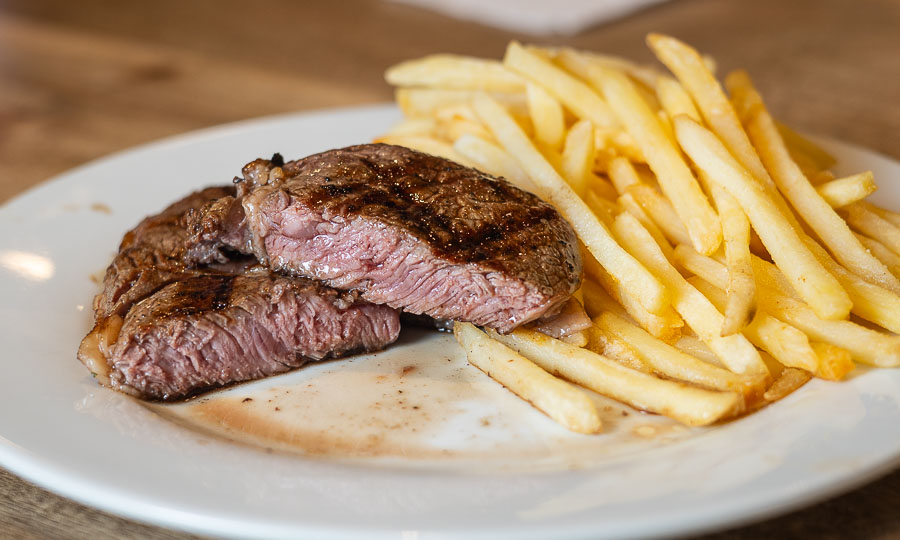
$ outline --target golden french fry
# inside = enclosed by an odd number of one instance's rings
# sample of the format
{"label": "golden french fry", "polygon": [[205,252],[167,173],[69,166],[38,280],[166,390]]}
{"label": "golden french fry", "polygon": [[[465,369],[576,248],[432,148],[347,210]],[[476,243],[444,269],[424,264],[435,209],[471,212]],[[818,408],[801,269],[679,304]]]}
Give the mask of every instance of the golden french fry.
{"label": "golden french fry", "polygon": [[817,185],[816,190],[820,196],[824,198],[827,203],[834,208],[840,208],[864,199],[877,190],[877,186],[874,181],[874,176],[871,171],[864,171],[864,172],[824,182]]}
{"label": "golden french fry", "polygon": [[588,180],[592,173],[594,159],[594,133],[593,126],[589,120],[581,120],[573,125],[566,134],[564,147],[561,158],[561,166],[564,177],[568,180],[576,193],[583,194],[587,187]]}
{"label": "golden french fry", "polygon": [[530,178],[522,169],[518,162],[501,148],[488,141],[473,135],[463,135],[453,143],[453,147],[456,152],[472,163],[478,169],[493,175],[505,178],[519,187],[529,191],[534,191],[534,185]]}
{"label": "golden french fry", "polygon": [[722,223],[726,262],[728,269],[729,281],[727,289],[727,301],[724,307],[725,320],[722,329],[722,335],[729,335],[739,332],[754,316],[756,309],[756,287],[752,268],[750,246],[751,231],[748,218],[737,202],[719,185],[706,179],[706,183],[716,205]]}
{"label": "golden french fry", "polygon": [[595,406],[588,396],[564,381],[558,379],[505,345],[490,338],[472,324],[456,322],[454,326],[454,333],[457,340],[466,352],[467,360],[495,380],[523,399],[531,403],[558,423],[571,430],[582,433],[595,433],[601,431],[602,425]]}
{"label": "golden french fry", "polygon": [[657,96],[662,108],[666,113],[670,119],[680,115],[685,115],[698,122],[702,121],[700,115],[690,96],[676,79],[666,76],[659,76],[655,82],[655,88]]}
{"label": "golden french fry", "polygon": [[809,381],[811,376],[808,372],[793,368],[787,368],[779,375],[771,386],[764,394],[764,398],[767,403],[771,403],[782,399],[801,387]]}
{"label": "golden french fry", "polygon": [[818,145],[799,134],[784,124],[778,123],[777,127],[781,135],[795,159],[799,156],[803,156],[819,170],[825,170],[835,165],[837,161],[834,157]]}
{"label": "golden french fry", "polygon": [[698,251],[708,254],[715,252],[721,242],[722,232],[718,217],[701,189],[699,184],[672,140],[667,135],[655,115],[636,91],[634,85],[622,72],[606,68],[593,67],[589,73],[591,83],[601,91],[621,123],[636,142],[657,178],[661,189],[671,203],[680,220],[687,230],[693,244]]}
{"label": "golden french fry", "polygon": [[661,230],[648,214],[630,193],[626,193],[617,199],[622,208],[640,221],[656,242],[668,260],[672,261],[672,245]]}
{"label": "golden french fry", "polygon": [[852,306],[851,300],[835,277],[822,266],[787,219],[747,171],[737,161],[713,133],[685,116],[675,118],[676,135],[681,146],[699,168],[738,201],[776,264],[790,280],[793,287],[816,312],[825,319],[836,320],[847,317]]}
{"label": "golden french fry", "polygon": [[598,218],[608,227],[614,218],[620,211],[619,205],[615,202],[603,198],[592,191],[588,191],[583,198],[585,202]]}
{"label": "golden french fry", "polygon": [[641,180],[634,168],[631,162],[627,158],[619,156],[610,161],[608,167],[608,175],[614,187],[619,195],[624,194],[629,186],[637,184],[641,184]]}
{"label": "golden french fry", "polygon": [[870,203],[862,202],[861,204],[870,211],[873,212],[883,219],[900,228],[900,214],[877,206]]}
{"label": "golden french fry", "polygon": [[638,354],[627,341],[616,336],[604,332],[599,328],[595,318],[594,325],[588,330],[589,338],[586,348],[591,351],[604,356],[621,364],[632,369],[642,372],[652,374],[653,370]]}
{"label": "golden french fry", "polygon": [[882,243],[869,237],[857,233],[856,236],[860,241],[868,250],[887,266],[890,271],[896,276],[900,276],[900,256],[889,249]]}
{"label": "golden french fry", "polygon": [[556,58],[560,65],[583,80],[587,80],[589,66],[594,65],[621,70],[647,87],[652,89],[655,81],[661,74],[656,68],[640,65],[623,58],[586,51],[581,51],[569,48],[561,48],[557,50]]}
{"label": "golden french fry", "polygon": [[393,135],[387,134],[374,139],[374,142],[396,145],[405,147],[425,153],[446,158],[469,167],[475,167],[475,164],[470,161],[459,154],[454,150],[453,146],[444,141],[431,136],[421,135]]}
{"label": "golden french fry", "polygon": [[665,415],[691,426],[707,425],[739,412],[742,401],[737,393],[705,390],[666,380],[638,371],[633,370],[603,356],[584,349],[574,347],[539,333],[522,329],[518,329],[507,335],[501,335],[491,330],[488,331],[492,338],[505,344],[548,371],[599,393],[613,398],[637,408]]}
{"label": "golden french fry", "polygon": [[[782,365],[806,370],[820,377],[832,380],[839,380],[854,368],[850,353],[836,346],[820,343],[811,343],[804,332],[759,310],[751,322],[743,329],[743,333],[754,345],[767,352]],[[721,309],[727,302],[725,292],[717,286],[725,283],[714,284],[706,279],[695,276],[687,280]],[[685,261],[685,253],[688,246],[681,245],[676,256]],[[717,272],[718,281],[725,281],[721,272]]]}
{"label": "golden french fry", "polygon": [[695,335],[681,335],[673,344],[677,349],[709,364],[719,367],[727,369],[726,367],[714,352],[701,340]]}
{"label": "golden french fry", "polygon": [[691,285],[666,258],[650,236],[636,218],[625,212],[616,217],[613,229],[616,238],[665,284],[672,292],[672,306],[682,317],[686,323],[721,359],[731,371],[749,376],[767,376],[766,369],[753,345],[740,333],[722,337],[721,332],[724,318],[711,302]]}
{"label": "golden french fry", "polygon": [[[463,104],[468,105],[479,92],[471,90],[452,90],[433,88],[396,88],[395,93],[395,102],[407,118],[424,117],[432,117],[448,107]],[[513,94],[495,92],[491,95],[505,106],[519,122],[527,119],[528,113],[524,94],[517,93]]]}
{"label": "golden french fry", "polygon": [[857,202],[842,208],[842,213],[851,227],[862,233],[879,241],[895,253],[900,255],[900,226],[896,225],[875,211],[873,206],[862,202]]}
{"label": "golden french fry", "polygon": [[526,79],[542,87],[576,115],[581,118],[590,120],[594,125],[604,127],[615,127],[617,123],[608,105],[587,85],[539,55],[526,49],[516,42],[511,42],[507,48],[503,63],[507,68],[517,73]]}
{"label": "golden french fry", "polygon": [[629,186],[626,191],[640,206],[645,213],[659,228],[670,242],[674,244],[687,243],[693,244],[687,230],[668,200],[661,195],[654,187],[641,183]]}
{"label": "golden french fry", "polygon": [[555,206],[572,225],[581,240],[602,266],[650,313],[661,313],[669,304],[668,293],[655,277],[617,243],[604,225],[540,153],[503,107],[487,96],[481,96],[473,102],[477,112],[504,148],[519,161],[521,167],[527,172],[538,187],[538,195]]}
{"label": "golden french fry", "polygon": [[585,347],[588,345],[590,337],[588,330],[583,330],[558,338],[562,341],[568,344],[572,345],[576,347]]}
{"label": "golden french fry", "polygon": [[749,135],[772,179],[794,208],[841,264],[861,277],[895,292],[900,292],[900,282],[887,268],[884,264],[867,251],[853,234],[847,224],[812,186],[791,157],[772,118],[767,111],[761,97],[754,87],[748,75],[741,70],[728,75],[727,83],[739,112],[745,123]]}
{"label": "golden french fry", "polygon": [[743,167],[747,169],[751,175],[763,181],[771,182],[765,169],[760,161],[724,91],[697,51],[684,43],[672,37],[659,34],[650,34],[647,38],[647,43],[661,62],[669,68],[693,99],[706,122]]}
{"label": "golden french fry", "polygon": [[437,123],[434,118],[424,117],[409,117],[395,125],[388,131],[387,135],[396,136],[422,136],[431,137],[435,135],[436,127]]}
{"label": "golden french fry", "polygon": [[[824,249],[812,240],[806,244],[824,267],[835,276],[848,294],[853,304],[852,313],[896,333],[900,333],[900,298],[897,294],[878,285],[869,282],[844,268],[834,261]],[[767,263],[759,261],[761,265],[772,266]]]}
{"label": "golden french fry", "polygon": [[[762,271],[767,263],[755,259],[754,269],[761,292],[758,297],[761,309],[770,315],[787,323],[806,333],[809,338],[842,348],[849,352],[854,360],[871,365],[882,367],[892,367],[900,365],[900,337],[879,332],[846,320],[827,320],[819,318],[807,305],[783,292],[770,273]],[[676,250],[676,256],[685,268],[720,288],[727,283],[727,271],[724,266],[712,259],[701,255],[683,246]]]}
{"label": "golden french fry", "polygon": [[664,376],[719,390],[734,391],[747,397],[760,392],[765,382],[764,378],[749,378],[741,376],[693,357],[658,339],[624,319],[610,312],[606,312],[594,319],[595,325],[602,333],[619,338],[632,347],[645,363]]}
{"label": "golden french fry", "polygon": [[587,176],[587,191],[592,191],[601,196],[609,200],[613,200],[617,197],[617,193],[615,189],[607,178],[599,176],[593,172],[589,172]]}
{"label": "golden french fry", "polygon": [[445,89],[497,91],[502,92],[522,92],[526,89],[523,79],[505,68],[499,61],[445,54],[436,54],[413,60],[405,61],[388,68],[385,73],[385,78],[388,83],[395,86],[429,87]]}
{"label": "golden french fry", "polygon": [[561,148],[565,135],[565,124],[563,110],[558,100],[549,94],[541,87],[529,81],[526,87],[526,95],[529,112],[534,126],[535,139],[542,144],[555,149]]}
{"label": "golden french fry", "polygon": [[[597,281],[596,285],[592,280],[586,280],[583,285],[584,305],[589,315],[594,316],[599,315],[601,311],[614,311],[607,300],[611,297],[616,299],[611,306],[617,306],[621,313],[626,313],[653,336],[666,341],[674,341],[680,334],[684,322],[671,306],[658,315],[649,312],[633,299],[590,256],[585,262],[585,273]],[[592,268],[591,262],[597,267]]]}

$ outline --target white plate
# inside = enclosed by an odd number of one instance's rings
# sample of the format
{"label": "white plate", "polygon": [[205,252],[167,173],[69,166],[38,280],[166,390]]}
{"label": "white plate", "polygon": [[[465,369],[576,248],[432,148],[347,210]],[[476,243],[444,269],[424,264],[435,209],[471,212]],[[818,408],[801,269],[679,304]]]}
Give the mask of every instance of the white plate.
{"label": "white plate", "polygon": [[[76,346],[90,325],[90,301],[98,286],[89,279],[107,265],[124,230],[195,187],[229,180],[247,160],[279,151],[288,157],[369,140],[399,117],[393,107],[381,106],[277,117],[217,128],[145,146],[80,167],[16,199],[0,210],[0,341],[5,345],[0,390],[0,464],[49,489],[82,502],[135,519],[196,532],[239,537],[561,538],[672,535],[724,527],[786,511],[853,487],[893,468],[900,460],[900,378],[897,370],[859,371],[840,385],[815,381],[779,403],[747,418],[707,430],[681,430],[665,419],[632,413],[623,418],[621,407],[602,401],[608,432],[591,438],[567,433],[463,363],[449,337],[407,332],[401,345],[378,355],[328,363],[215,395],[207,401],[173,407],[149,407],[96,385],[75,358]],[[900,202],[900,165],[870,152],[838,144],[828,144],[842,162],[841,171],[875,170],[881,202]],[[199,422],[201,404],[255,395],[256,413],[222,427]],[[236,444],[206,430],[232,435],[235,427],[254,432],[253,444]],[[297,448],[318,452],[318,457],[295,453]],[[288,389],[303,397],[286,399]]]}

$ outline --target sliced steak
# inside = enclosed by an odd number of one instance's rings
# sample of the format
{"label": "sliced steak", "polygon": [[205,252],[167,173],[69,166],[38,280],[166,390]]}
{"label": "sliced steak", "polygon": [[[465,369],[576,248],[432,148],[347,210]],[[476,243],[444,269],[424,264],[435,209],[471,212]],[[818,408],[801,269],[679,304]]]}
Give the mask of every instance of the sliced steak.
{"label": "sliced steak", "polygon": [[380,349],[397,339],[400,328],[397,312],[390,308],[359,301],[353,293],[342,293],[307,279],[272,276],[263,271],[234,276],[200,275],[173,282],[133,307],[124,318],[117,340],[107,348],[108,372],[104,374],[112,388],[145,398],[166,400],[183,398],[204,390],[281,373],[297,368],[309,361]]}
{"label": "sliced steak", "polygon": [[126,235],[104,281],[104,289],[95,299],[95,326],[79,347],[78,357],[103,384],[142,398],[167,400],[184,398],[203,390],[280,373],[300,366],[309,361],[382,348],[399,337],[399,315],[394,309],[363,302],[354,293],[340,292],[304,278],[275,276],[248,258],[234,260],[221,257],[213,266],[186,268],[182,264],[185,236],[184,215],[212,201],[234,195],[234,189],[214,188],[193,194],[144,221]]}
{"label": "sliced steak", "polygon": [[285,164],[259,159],[247,165],[237,195],[190,216],[189,260],[200,263],[223,259],[231,251],[251,253],[271,269],[316,279],[336,288],[359,291],[363,299],[439,319],[465,320],[503,332],[556,311],[579,285],[582,265],[573,229],[550,205],[502,180],[450,161],[397,146],[370,144],[329,151]]}

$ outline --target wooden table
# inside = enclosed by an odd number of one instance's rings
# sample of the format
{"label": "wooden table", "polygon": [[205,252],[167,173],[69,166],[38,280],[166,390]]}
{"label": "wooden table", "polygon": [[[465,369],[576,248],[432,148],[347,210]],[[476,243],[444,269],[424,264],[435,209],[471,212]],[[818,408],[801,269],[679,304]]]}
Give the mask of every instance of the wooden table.
{"label": "wooden table", "polygon": [[[298,110],[388,101],[392,93],[380,77],[385,67],[399,60],[439,51],[498,57],[509,39],[568,45],[626,55],[641,61],[651,60],[642,38],[649,31],[672,33],[714,56],[723,71],[739,66],[749,69],[778,117],[796,128],[866,146],[900,160],[900,4],[894,0],[869,1],[691,0],[672,1],[572,37],[546,38],[519,36],[400,5],[378,1],[317,2],[210,0],[160,0],[127,4],[113,0],[7,0],[0,4],[0,201],[4,201],[69,168],[117,150],[165,136],[235,120]],[[790,515],[716,535],[721,538],[792,537],[900,538],[900,471],[846,495]],[[0,535],[11,538],[98,537],[184,538],[183,534],[129,522],[60,498],[0,470]]]}

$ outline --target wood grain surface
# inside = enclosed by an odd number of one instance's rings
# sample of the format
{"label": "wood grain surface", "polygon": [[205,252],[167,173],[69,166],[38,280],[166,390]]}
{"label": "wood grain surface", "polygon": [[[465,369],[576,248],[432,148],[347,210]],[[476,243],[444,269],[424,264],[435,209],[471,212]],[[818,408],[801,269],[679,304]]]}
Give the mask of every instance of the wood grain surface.
{"label": "wood grain surface", "polygon": [[[900,160],[900,1],[674,0],[568,38],[542,38],[512,34],[397,4],[372,0],[294,2],[287,0],[156,0],[150,3],[109,0],[5,0],[0,3],[0,203],[76,165],[143,142],[225,122],[293,111],[388,101],[393,94],[382,78],[383,69],[399,60],[435,52],[452,52],[499,58],[508,39],[575,46],[651,61],[643,40],[648,31],[670,32],[717,58],[721,71],[743,66],[751,73],[778,118],[798,129],[862,145]],[[796,513],[713,535],[717,538],[900,538],[900,471],[855,491]],[[95,511],[42,490],[0,469],[0,538],[188,538],[184,534],[132,522]]]}

